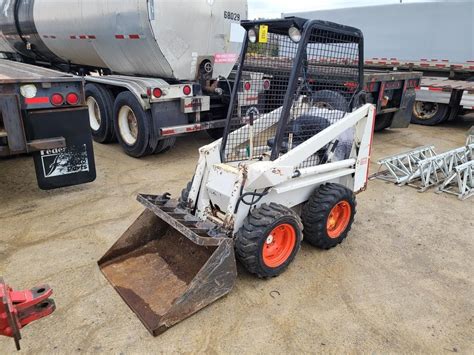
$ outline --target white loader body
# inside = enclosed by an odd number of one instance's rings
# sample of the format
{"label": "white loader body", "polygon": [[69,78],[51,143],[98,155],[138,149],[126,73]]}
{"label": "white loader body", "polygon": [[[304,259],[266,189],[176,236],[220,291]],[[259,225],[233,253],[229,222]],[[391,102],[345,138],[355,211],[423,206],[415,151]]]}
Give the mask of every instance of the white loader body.
{"label": "white loader body", "polygon": [[[274,202],[290,208],[294,208],[304,203],[318,186],[330,182],[338,183],[357,193],[365,189],[367,183],[375,113],[375,106],[367,104],[356,110],[302,144],[294,148],[276,160],[250,160],[233,163],[221,163],[220,151],[222,139],[200,148],[200,157],[189,196],[188,203],[196,207],[196,216],[204,220],[209,219],[236,233],[242,226],[245,218],[249,213],[250,206],[242,202],[240,197],[246,193],[266,193],[258,202],[251,206],[256,208],[265,203]],[[303,162],[324,147],[337,139],[350,129],[354,129],[354,136],[351,153],[349,159],[334,161],[308,168],[297,169]],[[255,134],[268,128],[273,122],[264,116],[254,124]],[[220,208],[222,213],[212,214],[211,205]],[[245,136],[238,130],[230,134],[241,137]],[[248,130],[250,125],[245,125],[240,130]],[[272,112],[266,115],[280,116]],[[265,123],[260,126],[259,121]]]}

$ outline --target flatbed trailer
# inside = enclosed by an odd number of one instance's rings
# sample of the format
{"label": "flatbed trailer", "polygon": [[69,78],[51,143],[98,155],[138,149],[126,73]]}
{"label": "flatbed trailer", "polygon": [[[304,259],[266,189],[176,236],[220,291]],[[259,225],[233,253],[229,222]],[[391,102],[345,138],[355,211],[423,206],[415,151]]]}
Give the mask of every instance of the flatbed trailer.
{"label": "flatbed trailer", "polygon": [[0,59],[0,157],[5,157],[32,153],[39,187],[46,190],[85,183],[95,180],[96,175],[92,141],[89,126],[89,117],[84,95],[83,78],[48,69],[23,63]]}
{"label": "flatbed trailer", "polygon": [[474,111],[474,61],[460,62],[453,62],[446,59],[422,59],[418,61],[405,61],[394,58],[373,58],[365,61],[365,67],[373,69],[390,69],[407,72],[415,70],[423,72],[424,76],[419,87],[417,88],[416,101],[413,113],[413,119],[414,123],[429,125],[435,125],[445,121],[450,121],[455,119],[460,115],[467,114]]}
{"label": "flatbed trailer", "polygon": [[[405,128],[409,126],[416,97],[416,90],[420,87],[423,75],[421,72],[411,71],[404,72],[400,71],[383,69],[365,69],[363,78],[365,97],[366,102],[374,104],[377,110],[377,114],[375,124],[375,130],[380,131],[386,128]],[[264,93],[265,98],[259,98],[260,101],[275,99],[272,88],[279,88],[280,77],[285,77],[290,69],[290,62],[285,62],[280,59],[255,56],[254,65],[250,65],[248,69],[259,72],[259,63],[272,61],[274,71],[271,75],[267,74],[272,86],[268,91]],[[325,73],[328,67],[334,67],[335,63],[326,63],[324,58],[316,61],[312,60],[308,60],[308,71],[305,75],[310,75],[313,79],[314,85],[312,88],[314,92],[321,89],[321,85],[325,83]],[[341,77],[345,77],[347,71],[351,70],[350,67],[354,63],[341,63],[338,72]],[[347,82],[345,84],[347,90],[356,90],[357,83]],[[334,81],[334,73],[327,77],[327,81]]]}
{"label": "flatbed trailer", "polygon": [[470,0],[432,0],[428,2],[422,0],[389,4],[377,4],[369,6],[356,6],[292,14],[304,17],[344,23],[361,29],[365,39],[365,68],[372,70],[394,70],[407,72],[418,71],[423,73],[423,79],[416,93],[416,101],[413,107],[412,123],[427,125],[434,125],[455,119],[460,116],[474,111],[474,49],[472,45],[474,38],[472,23],[474,11],[474,2]]}

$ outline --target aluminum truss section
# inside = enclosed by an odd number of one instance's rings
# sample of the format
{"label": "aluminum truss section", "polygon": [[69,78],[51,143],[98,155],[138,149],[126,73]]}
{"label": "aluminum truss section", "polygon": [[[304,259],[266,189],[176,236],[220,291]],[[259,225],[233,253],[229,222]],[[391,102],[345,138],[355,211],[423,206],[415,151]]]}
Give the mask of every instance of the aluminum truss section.
{"label": "aluminum truss section", "polygon": [[454,168],[454,171],[449,178],[445,180],[443,184],[438,188],[437,193],[441,193],[443,192],[455,195],[461,200],[464,200],[470,197],[474,196],[474,160],[471,160]]}
{"label": "aluminum truss section", "polygon": [[[433,146],[422,146],[424,147],[419,147],[407,152],[387,157],[378,161],[380,168],[378,172],[371,177],[371,179],[376,178],[394,183],[399,185],[403,185],[411,182],[414,178],[418,178],[420,175],[416,175],[419,168],[420,161],[437,156]],[[386,170],[382,170],[384,166]]]}
{"label": "aluminum truss section", "polygon": [[[441,184],[448,179],[449,179],[458,166],[460,166],[472,160],[472,152],[474,149],[474,145],[462,147],[428,158],[418,162],[418,168],[409,180],[409,183],[414,186],[419,188],[422,193],[431,187]],[[413,182],[417,182],[419,183],[411,184]]]}

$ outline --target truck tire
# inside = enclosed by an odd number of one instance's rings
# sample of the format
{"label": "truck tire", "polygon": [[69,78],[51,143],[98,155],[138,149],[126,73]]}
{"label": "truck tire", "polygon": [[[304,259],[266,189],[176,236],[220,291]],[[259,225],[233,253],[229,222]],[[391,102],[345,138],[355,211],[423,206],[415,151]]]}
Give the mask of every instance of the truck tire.
{"label": "truck tire", "polygon": [[159,141],[158,141],[157,145],[153,151],[153,154],[158,154],[163,153],[169,150],[173,147],[176,142],[176,137],[170,137],[168,138],[163,139]]}
{"label": "truck tire", "polygon": [[391,126],[393,120],[394,114],[395,113],[385,113],[376,116],[374,127],[374,131],[378,132],[383,130]]}
{"label": "truck tire", "polygon": [[328,107],[326,108],[347,112],[349,112],[349,104],[345,97],[341,94],[337,92],[329,90],[321,90],[316,92],[312,96],[313,104],[323,107]]}
{"label": "truck tire", "polygon": [[423,125],[433,126],[438,124],[448,119],[449,115],[449,106],[445,104],[440,104],[436,103],[419,101],[415,101],[412,114],[411,123]]}
{"label": "truck tire", "polygon": [[235,243],[236,255],[238,259],[249,272],[256,275],[261,278],[275,277],[282,273],[294,259],[301,246],[302,236],[302,225],[300,217],[290,209],[275,203],[268,204],[263,204],[262,206],[251,211],[250,215],[245,220],[243,226],[237,233]]}
{"label": "truck tire", "polygon": [[206,130],[206,132],[213,140],[217,140],[222,138],[225,130],[224,128],[212,128],[214,129],[210,129]]}
{"label": "truck tire", "polygon": [[89,117],[92,134],[94,140],[99,143],[110,143],[116,141],[116,137],[113,120],[114,97],[111,91],[107,88],[101,85],[89,83],[85,85],[85,91],[86,101],[89,111]]}
{"label": "truck tire", "polygon": [[117,96],[114,106],[114,124],[118,140],[126,154],[135,158],[139,158],[153,153],[153,149],[149,145],[152,119],[149,111],[144,111],[141,105],[132,93],[128,91],[124,91]]}
{"label": "truck tire", "polygon": [[356,211],[356,202],[355,197],[352,191],[341,185],[333,183],[328,183],[315,190],[308,201],[303,208],[302,217],[304,228],[304,237],[307,242],[316,247],[327,250],[336,246],[342,242],[346,237],[351,228]]}

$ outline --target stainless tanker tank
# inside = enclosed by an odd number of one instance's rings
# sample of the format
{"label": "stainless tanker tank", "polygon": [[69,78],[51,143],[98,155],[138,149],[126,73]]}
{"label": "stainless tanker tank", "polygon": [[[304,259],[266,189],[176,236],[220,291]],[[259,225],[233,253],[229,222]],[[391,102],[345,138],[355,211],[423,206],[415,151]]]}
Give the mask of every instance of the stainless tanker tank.
{"label": "stainless tanker tank", "polygon": [[[51,58],[51,54],[65,62],[83,66],[107,68],[114,72],[129,75],[151,76],[181,80],[194,80],[200,63],[207,58],[214,64],[213,77],[228,76],[240,51],[243,34],[239,22],[247,17],[247,0],[55,0],[17,0],[18,6],[24,17],[32,17],[23,23],[29,26],[28,36],[25,41],[37,34],[47,49],[39,49],[43,57]],[[7,4],[16,0],[3,0],[3,7],[8,8]],[[9,47],[19,47],[10,41]],[[4,40],[0,45],[8,47]]]}

